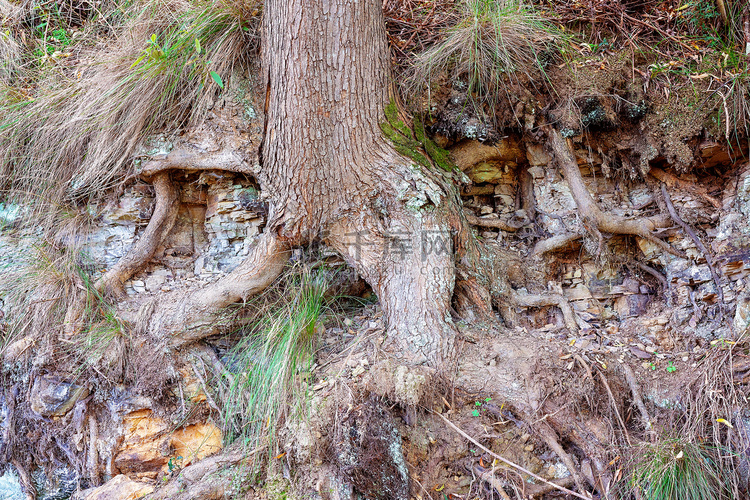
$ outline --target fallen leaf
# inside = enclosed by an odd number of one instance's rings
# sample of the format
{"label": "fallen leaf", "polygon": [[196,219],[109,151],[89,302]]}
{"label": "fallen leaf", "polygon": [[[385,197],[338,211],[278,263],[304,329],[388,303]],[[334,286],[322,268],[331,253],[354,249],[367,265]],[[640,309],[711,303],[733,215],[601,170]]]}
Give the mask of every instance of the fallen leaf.
{"label": "fallen leaf", "polygon": [[723,418],[719,418],[718,417],[717,422],[722,423],[729,427],[733,429],[733,425],[728,421]]}

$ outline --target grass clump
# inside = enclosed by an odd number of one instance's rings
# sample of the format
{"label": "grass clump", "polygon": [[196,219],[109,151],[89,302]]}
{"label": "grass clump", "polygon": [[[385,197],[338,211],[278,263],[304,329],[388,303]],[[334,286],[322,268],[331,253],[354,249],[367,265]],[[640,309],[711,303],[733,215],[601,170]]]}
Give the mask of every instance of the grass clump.
{"label": "grass clump", "polygon": [[13,258],[12,264],[0,265],[0,295],[8,316],[8,328],[0,340],[0,355],[4,355],[13,342],[25,338],[37,346],[35,363],[54,365],[57,370],[79,381],[93,374],[114,383],[121,380],[125,370],[126,325],[118,318],[115,307],[97,292],[86,269],[90,267],[83,252],[46,242],[31,245],[27,242],[30,246]]}
{"label": "grass clump", "polygon": [[[251,1],[192,2],[174,0],[165,2],[133,3],[120,12],[123,25],[103,44],[80,53],[77,63],[71,66],[50,61],[30,79],[18,79],[27,87],[0,87],[0,191],[11,192],[19,198],[51,201],[60,205],[97,196],[134,172],[134,156],[145,136],[161,130],[173,130],[200,120],[224,86],[224,80],[246,66],[256,44],[257,5]],[[67,32],[57,29],[44,35],[43,50],[72,42]]]}
{"label": "grass clump", "polygon": [[273,453],[273,443],[276,430],[284,419],[301,411],[307,383],[306,376],[313,364],[318,321],[326,309],[324,295],[327,289],[325,280],[320,276],[314,276],[308,271],[301,271],[279,282],[259,299],[261,304],[242,332],[242,338],[229,354],[224,380],[223,410],[224,436],[230,442],[240,440],[247,448],[256,449],[268,446],[269,453]]}
{"label": "grass clump", "polygon": [[552,23],[531,7],[518,0],[460,0],[460,17],[456,24],[444,30],[443,40],[417,56],[414,61],[413,82],[417,84],[434,81],[447,71],[449,79],[462,78],[468,82],[468,94],[477,97],[479,101],[494,106],[502,98],[511,96],[510,84],[525,81],[533,84],[546,84],[545,67],[551,56],[566,43],[566,39]]}
{"label": "grass clump", "polygon": [[646,500],[721,500],[733,498],[728,482],[718,464],[716,450],[678,438],[662,439],[654,444],[643,445],[637,452],[638,457],[633,465],[629,485],[637,497]]}

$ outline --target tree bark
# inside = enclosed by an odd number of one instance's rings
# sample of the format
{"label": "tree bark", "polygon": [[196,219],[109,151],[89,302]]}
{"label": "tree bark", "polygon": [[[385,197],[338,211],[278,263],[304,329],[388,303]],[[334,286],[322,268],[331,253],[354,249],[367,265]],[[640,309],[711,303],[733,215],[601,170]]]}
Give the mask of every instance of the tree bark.
{"label": "tree bark", "polygon": [[[378,296],[388,324],[389,341],[395,354],[408,363],[429,363],[437,367],[450,351],[455,331],[450,312],[455,280],[455,254],[467,261],[465,223],[459,211],[459,201],[446,174],[414,164],[411,160],[400,155],[379,131],[390,94],[390,60],[381,6],[378,0],[267,0],[264,5],[262,68],[266,91],[264,138],[261,146],[259,184],[269,198],[269,216],[266,230],[250,256],[228,276],[194,293],[175,292],[154,303],[146,321],[149,332],[177,347],[219,332],[215,319],[222,308],[260,291],[278,276],[288,258],[290,248],[320,239],[337,251],[364,277]],[[149,165],[152,172],[165,171],[160,165]],[[180,157],[179,164],[202,162]]]}
{"label": "tree bark", "polygon": [[384,109],[389,99],[390,61],[381,6],[377,0],[353,2],[342,0],[270,0],[265,3],[262,59],[267,90],[265,135],[262,150],[261,187],[271,195],[272,207],[267,230],[288,245],[299,245],[319,237],[336,250],[368,281],[379,297],[388,322],[390,338],[409,361],[438,363],[449,351],[454,329],[449,312],[454,283],[454,265],[450,219],[456,208],[446,183],[434,173],[399,155],[381,135],[379,124],[385,120]]}

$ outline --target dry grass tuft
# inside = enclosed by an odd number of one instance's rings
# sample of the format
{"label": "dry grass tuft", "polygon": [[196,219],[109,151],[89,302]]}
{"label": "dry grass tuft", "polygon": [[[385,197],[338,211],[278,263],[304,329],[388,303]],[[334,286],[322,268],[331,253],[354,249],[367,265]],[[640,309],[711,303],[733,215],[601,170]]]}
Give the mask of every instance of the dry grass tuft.
{"label": "dry grass tuft", "polygon": [[7,88],[0,96],[0,189],[20,198],[50,201],[57,204],[86,199],[104,192],[135,171],[133,158],[145,136],[161,129],[175,129],[199,121],[224,85],[223,80],[244,66],[256,43],[256,22],[259,12],[256,3],[247,1],[191,2],[179,0],[167,2],[147,2],[145,6],[136,4],[122,14],[126,21],[113,40],[87,53],[71,71],[46,60],[34,90]]}
{"label": "dry grass tuft", "polygon": [[545,66],[551,57],[566,43],[566,39],[554,25],[537,11],[517,0],[462,0],[459,19],[452,27],[443,30],[443,40],[414,58],[414,74],[410,81],[418,86],[434,81],[447,71],[450,79],[462,78],[468,82],[468,95],[479,95],[479,100],[493,107],[501,99],[510,97],[510,85],[522,81],[534,84],[546,84]]}
{"label": "dry grass tuft", "polygon": [[92,220],[78,215],[67,215],[56,219],[59,231],[56,239],[42,240],[25,237],[19,241],[18,250],[9,263],[0,268],[0,295],[8,321],[8,329],[0,340],[0,357],[15,350],[13,343],[22,339],[20,345],[34,344],[34,365],[39,366],[53,365],[59,373],[66,373],[75,380],[93,376],[106,378],[112,383],[119,381],[124,373],[127,326],[117,317],[115,308],[96,291],[90,278],[90,273],[94,266],[80,247],[86,240],[85,235]]}

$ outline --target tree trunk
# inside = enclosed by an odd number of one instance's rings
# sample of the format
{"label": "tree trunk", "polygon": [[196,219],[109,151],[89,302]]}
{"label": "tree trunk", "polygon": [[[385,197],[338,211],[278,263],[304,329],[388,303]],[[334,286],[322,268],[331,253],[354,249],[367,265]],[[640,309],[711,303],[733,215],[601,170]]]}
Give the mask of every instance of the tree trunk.
{"label": "tree trunk", "polygon": [[449,222],[454,209],[453,198],[437,176],[397,153],[381,134],[380,127],[389,95],[390,61],[380,1],[372,0],[354,2],[346,0],[269,0],[265,3],[263,65],[267,85],[265,134],[262,149],[261,187],[271,195],[271,211],[267,231],[290,246],[303,244],[319,236],[340,254],[370,283],[380,299],[388,323],[390,336],[411,361],[437,363],[449,351],[453,330],[449,312],[454,283],[454,263]]}
{"label": "tree trunk", "polygon": [[[437,367],[450,351],[455,331],[450,312],[456,273],[456,254],[469,268],[469,241],[456,194],[444,174],[420,166],[398,153],[380,132],[390,93],[390,61],[381,6],[379,0],[267,0],[264,8],[262,70],[266,85],[265,131],[261,149],[259,183],[271,202],[266,230],[247,259],[226,277],[196,293],[175,292],[158,300],[147,316],[147,328],[156,339],[168,335],[167,342],[174,348],[220,332],[215,319],[222,308],[259,292],[279,275],[292,247],[320,239],[337,251],[367,280],[379,298],[388,324],[389,342],[395,355],[407,363],[429,363]],[[467,296],[483,297],[470,272],[462,273],[461,287],[468,290]],[[469,300],[480,314],[487,307],[478,300]],[[141,321],[143,309],[132,320]]]}

